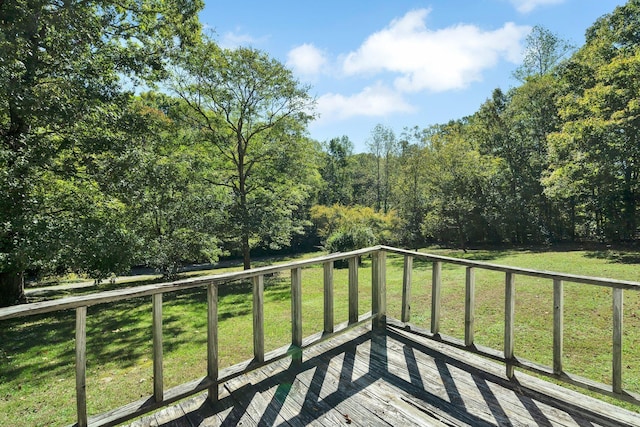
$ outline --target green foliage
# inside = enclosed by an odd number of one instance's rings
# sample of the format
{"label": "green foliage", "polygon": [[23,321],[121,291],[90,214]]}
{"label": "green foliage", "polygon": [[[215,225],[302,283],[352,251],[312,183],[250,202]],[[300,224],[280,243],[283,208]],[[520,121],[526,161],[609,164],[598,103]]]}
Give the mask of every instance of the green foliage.
{"label": "green foliage", "polygon": [[262,52],[250,48],[222,49],[209,40],[185,52],[181,59],[181,66],[172,80],[172,88],[185,102],[188,108],[182,119],[200,132],[200,142],[207,145],[210,174],[207,178],[211,184],[225,189],[229,201],[224,229],[226,241],[233,245],[231,249],[240,250],[243,255],[245,268],[250,268],[250,249],[262,245],[276,248],[288,245],[293,235],[302,233],[305,222],[297,211],[304,207],[318,176],[315,164],[315,148],[305,136],[306,126],[312,116],[308,113],[314,106],[306,86],[301,86],[285,66]]}
{"label": "green foliage", "polygon": [[452,122],[447,125],[434,128],[429,139],[429,148],[425,154],[428,165],[427,181],[429,189],[427,209],[422,226],[422,231],[429,240],[454,243],[464,248],[468,241],[485,241],[490,239],[487,223],[491,221],[492,208],[491,201],[491,193],[501,162],[490,156],[480,154],[469,141],[464,123]]}
{"label": "green foliage", "polygon": [[324,162],[321,168],[320,173],[325,185],[318,196],[318,200],[320,204],[328,205],[337,204],[350,205],[353,200],[353,177],[355,173],[355,165],[353,161],[353,144],[346,135],[340,138],[333,138],[323,147],[325,152],[323,158]]}
{"label": "green foliage", "polygon": [[[126,205],[127,224],[138,240],[138,249],[133,259],[138,263],[156,268],[170,277],[184,263],[216,261],[220,252],[220,242],[218,238],[218,228],[223,216],[220,206],[224,203],[224,195],[220,189],[206,182],[207,165],[202,162],[202,153],[189,129],[183,129],[171,117],[180,106],[179,102],[163,95],[148,93],[131,105],[131,114],[138,122],[138,131],[130,133],[129,143],[122,151],[105,156],[97,166],[104,190],[118,198]],[[159,108],[165,109],[167,113],[162,112]]]}
{"label": "green foliage", "polygon": [[[108,196],[102,197],[91,167],[101,154],[120,148],[129,129],[124,114],[129,99],[122,85],[142,80],[151,83],[161,76],[172,51],[179,46],[193,44],[199,37],[198,11],[204,5],[201,1],[163,0],[83,1],[18,0],[0,2],[0,225],[0,277],[18,276],[26,269],[52,266],[90,272],[101,277],[106,269],[119,270],[128,251],[119,250],[130,241],[130,234],[123,231],[119,205]],[[0,294],[9,288],[0,283]]]}
{"label": "green foliage", "polygon": [[630,1],[625,5],[617,8],[614,12],[599,19],[587,33],[587,42],[570,61],[562,75],[565,91],[558,101],[563,127],[549,137],[551,164],[544,182],[548,194],[567,207],[571,214],[572,227],[589,239],[628,240],[636,238],[638,226],[637,218],[640,189],[638,182],[640,175],[640,151],[638,141],[640,133],[640,110],[638,102],[640,95],[640,39],[636,33],[640,19],[640,1]]}
{"label": "green foliage", "polygon": [[[397,244],[397,235],[400,224],[399,218],[393,210],[387,213],[377,212],[372,208],[358,205],[350,207],[339,205],[328,206],[316,205],[311,208],[311,218],[316,228],[318,235],[324,240],[326,248],[331,239],[337,239],[341,242],[348,242],[350,238],[355,244],[364,244],[352,249],[378,244]],[[374,240],[367,240],[372,236]],[[334,243],[339,245],[343,243]]]}
{"label": "green foliage", "polygon": [[514,71],[513,76],[524,83],[529,77],[540,77],[551,72],[556,67],[567,54],[571,52],[574,48],[569,42],[560,38],[549,30],[543,27],[536,25],[532,29],[525,41],[526,45],[524,55],[523,63]]}
{"label": "green foliage", "polygon": [[375,244],[376,237],[371,229],[371,228],[363,226],[355,226],[337,230],[328,237],[324,249],[331,253],[340,252],[346,252],[357,249],[369,247]]}

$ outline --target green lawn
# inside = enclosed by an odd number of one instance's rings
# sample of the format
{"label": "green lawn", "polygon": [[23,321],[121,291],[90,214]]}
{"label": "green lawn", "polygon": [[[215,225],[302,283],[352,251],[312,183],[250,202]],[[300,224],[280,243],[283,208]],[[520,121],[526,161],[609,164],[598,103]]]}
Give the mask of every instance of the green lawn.
{"label": "green lawn", "polygon": [[[0,425],[23,425],[27,426],[66,425],[74,422],[75,401],[74,358],[74,312],[0,322]],[[142,298],[89,308],[87,330],[88,347],[87,384],[89,414],[99,413],[152,394],[151,323],[151,298]],[[611,291],[604,288],[565,284],[565,371],[605,383],[611,383]],[[165,294],[163,307],[165,387],[169,388],[202,376],[206,373],[206,294],[204,289]],[[514,250],[461,252],[429,249],[434,253],[520,267],[631,280],[640,280],[640,258],[637,253],[605,251],[532,251]],[[545,365],[552,364],[552,281],[516,276],[516,355]],[[252,354],[251,286],[246,283],[233,283],[220,288],[220,368],[251,358]],[[476,275],[476,344],[502,349],[504,306],[504,274],[477,270]],[[290,284],[288,273],[265,279],[265,341],[267,352],[290,342]],[[627,291],[625,295],[624,370],[624,388],[640,394],[640,293]],[[444,264],[442,275],[442,333],[462,339],[464,331],[464,268]],[[321,265],[303,270],[303,335],[307,336],[322,329],[322,269]],[[414,260],[413,279],[412,322],[428,329],[430,322],[431,263]],[[400,318],[402,258],[389,255],[387,265],[388,316]],[[335,322],[347,320],[347,269],[335,269]],[[360,313],[370,311],[370,262],[365,259],[360,270]],[[123,285],[103,285],[102,289]]]}

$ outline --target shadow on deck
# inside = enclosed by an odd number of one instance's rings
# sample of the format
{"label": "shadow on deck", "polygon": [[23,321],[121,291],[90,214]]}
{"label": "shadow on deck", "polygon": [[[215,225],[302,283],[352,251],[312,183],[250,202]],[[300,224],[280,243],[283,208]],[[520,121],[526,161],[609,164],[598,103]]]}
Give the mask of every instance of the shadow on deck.
{"label": "shadow on deck", "polygon": [[331,339],[305,349],[302,363],[294,364],[287,357],[220,385],[219,400],[214,406],[206,400],[205,393],[133,422],[130,426],[244,426],[267,425],[289,426],[310,425],[332,426],[345,425],[496,426],[640,426],[640,415],[536,378],[518,371],[512,381],[506,378],[502,365],[411,332],[391,319],[385,330],[372,331],[370,326],[359,326]]}

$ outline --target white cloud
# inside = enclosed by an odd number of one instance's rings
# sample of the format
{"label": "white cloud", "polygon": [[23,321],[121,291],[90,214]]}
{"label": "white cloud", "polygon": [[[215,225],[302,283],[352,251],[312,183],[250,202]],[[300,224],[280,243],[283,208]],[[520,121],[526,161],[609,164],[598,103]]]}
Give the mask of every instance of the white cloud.
{"label": "white cloud", "polygon": [[320,96],[317,101],[317,111],[320,115],[319,121],[336,120],[341,120],[357,116],[379,117],[394,113],[404,112],[406,113],[414,111],[414,108],[405,101],[399,93],[380,83],[376,83],[375,85],[366,87],[360,92],[354,95],[346,96],[341,94],[329,93]]}
{"label": "white cloud", "polygon": [[235,32],[226,32],[220,41],[220,46],[224,48],[233,49],[237,48],[241,46],[253,46],[261,44],[265,42],[268,37],[257,38],[245,33]]}
{"label": "white cloud", "polygon": [[289,51],[287,58],[287,66],[291,67],[295,73],[298,73],[305,76],[312,76],[320,73],[327,62],[327,58],[323,52],[311,44],[303,44]]}
{"label": "white cloud", "polygon": [[348,75],[388,72],[399,74],[394,83],[397,89],[406,92],[415,92],[426,90],[437,92],[465,88],[472,82],[481,80],[483,71],[496,65],[502,58],[515,63],[521,59],[520,40],[529,33],[530,27],[506,23],[502,28],[492,31],[484,31],[473,25],[458,25],[438,30],[429,30],[425,24],[425,19],[430,11],[425,8],[408,12],[403,18],[393,20],[388,27],[369,36],[357,51],[349,53],[344,59],[343,70]]}
{"label": "white cloud", "polygon": [[519,13],[528,13],[532,11],[536,8],[540,6],[547,5],[560,4],[566,0],[510,0],[510,1]]}

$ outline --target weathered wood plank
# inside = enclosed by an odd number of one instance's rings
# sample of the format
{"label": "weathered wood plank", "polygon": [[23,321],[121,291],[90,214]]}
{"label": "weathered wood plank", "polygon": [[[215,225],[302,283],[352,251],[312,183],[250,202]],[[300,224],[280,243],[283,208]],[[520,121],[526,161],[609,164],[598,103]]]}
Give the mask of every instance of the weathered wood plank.
{"label": "weathered wood plank", "polygon": [[264,343],[264,275],[259,275],[252,278],[253,288],[253,337],[254,359],[258,362],[263,362],[265,350]]}
{"label": "weathered wood plank", "polygon": [[334,290],[333,267],[333,261],[323,263],[323,271],[324,303],[324,314],[323,318],[324,322],[324,333],[332,333],[334,330]]}
{"label": "weathered wood plank", "polygon": [[217,384],[219,371],[218,354],[218,286],[214,284],[209,284],[207,288],[207,376],[212,383],[208,390],[208,398],[209,402],[214,403],[218,401],[219,388]]}
{"label": "weathered wood plank", "polygon": [[514,374],[514,366],[513,362],[514,352],[515,322],[515,277],[513,273],[507,272],[505,276],[505,309],[504,342],[504,354],[506,366],[506,374],[508,378],[512,378]]}
{"label": "weathered wood plank", "polygon": [[401,320],[404,322],[409,322],[411,317],[411,313],[410,309],[411,305],[411,293],[412,277],[413,257],[410,255],[404,255],[403,274],[402,297]]}
{"label": "weathered wood plank", "polygon": [[612,386],[614,393],[622,393],[622,349],[623,327],[623,316],[624,312],[623,307],[623,289],[613,288],[613,339],[612,362]]}
{"label": "weathered wood plank", "polygon": [[191,424],[187,418],[185,413],[181,406],[182,405],[173,405],[165,408],[155,414],[155,425],[160,426],[183,427],[192,427]]}
{"label": "weathered wood plank", "polygon": [[553,372],[557,375],[561,374],[563,370],[563,364],[562,360],[563,356],[563,333],[564,329],[563,325],[564,313],[564,297],[563,284],[562,280],[554,279],[553,302]]}
{"label": "weathered wood plank", "polygon": [[[303,366],[286,373],[287,366],[282,367],[280,363],[265,366],[265,369],[250,374],[262,380],[258,385],[265,395],[280,408],[280,412],[289,425],[296,426],[316,425],[330,427],[342,424],[341,414],[336,409],[325,404],[315,391],[308,388],[309,381],[300,380],[305,374],[300,374],[316,367]],[[310,375],[314,372],[310,372],[305,375]]]}
{"label": "weathered wood plank", "polygon": [[372,312],[374,317],[373,320],[374,327],[384,327],[386,320],[386,252],[379,251],[372,254]]}
{"label": "weathered wood plank", "polygon": [[77,418],[77,427],[85,427],[88,425],[87,408],[86,383],[86,328],[87,306],[76,308],[76,321],[75,340],[76,360],[75,364],[76,376],[76,396]]}
{"label": "weathered wood plank", "polygon": [[439,334],[440,324],[441,300],[441,276],[442,262],[438,261],[434,261],[432,267],[432,292],[431,315],[431,332],[434,334]]}
{"label": "weathered wood plank", "polygon": [[[498,362],[505,363],[504,352],[477,344],[472,347],[466,347],[463,340],[445,335],[440,335],[436,336],[427,330],[410,324],[406,324],[397,320],[389,319],[387,326],[395,331],[410,330],[415,333],[430,340],[436,340],[453,348],[466,351],[470,354],[475,354]],[[611,385],[602,384],[593,380],[569,373],[563,372],[560,377],[562,381],[575,386],[632,403],[636,405],[640,405],[640,395],[625,390],[622,394],[617,394],[613,392]],[[555,377],[552,367],[548,367],[522,358],[517,358],[513,360],[514,366],[541,375],[551,377]]]}
{"label": "weathered wood plank", "polygon": [[466,267],[465,290],[465,346],[469,347],[474,344],[475,320],[475,272],[474,267]]}
{"label": "weathered wood plank", "polygon": [[[251,419],[250,424],[261,425],[287,425],[286,420],[279,414],[279,410],[274,405],[270,405],[270,400],[265,398],[262,394],[261,388],[252,383],[250,378],[256,378],[252,375],[244,375],[226,382],[224,386],[244,412],[238,419],[237,425],[245,425],[246,420]],[[241,413],[234,408],[233,412]]]}
{"label": "weathered wood plank", "polygon": [[162,294],[154,294],[152,297],[152,316],[153,362],[153,382],[154,398],[156,402],[162,402],[164,390],[163,381],[163,354],[162,309]]}
{"label": "weathered wood plank", "polygon": [[483,376],[490,376],[492,382],[502,387],[511,388],[516,387],[519,393],[569,413],[572,418],[580,417],[602,426],[640,426],[640,415],[605,402],[559,386],[527,374],[523,372],[519,372],[517,377],[518,381],[514,383],[506,377],[501,366],[461,348],[455,348],[443,343],[414,333],[408,330],[392,328],[392,333],[410,341],[412,346],[424,346],[439,352],[443,360],[454,361],[459,366],[470,366]]}
{"label": "weathered wood plank", "polygon": [[349,315],[348,317],[349,323],[355,323],[358,321],[359,309],[359,297],[358,292],[359,288],[358,275],[359,256],[355,256],[348,259],[348,265],[349,270],[348,277],[348,283],[349,305]]}
{"label": "weathered wood plank", "polygon": [[302,328],[302,268],[291,269],[291,308],[292,330],[292,346],[298,349],[293,349],[294,353],[292,356],[294,360],[298,362],[301,361],[301,351],[303,335]]}

